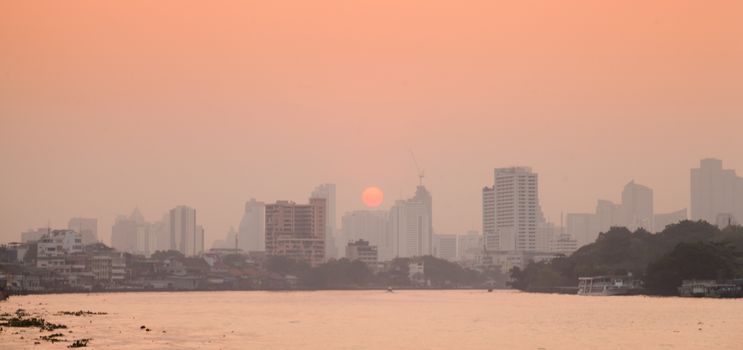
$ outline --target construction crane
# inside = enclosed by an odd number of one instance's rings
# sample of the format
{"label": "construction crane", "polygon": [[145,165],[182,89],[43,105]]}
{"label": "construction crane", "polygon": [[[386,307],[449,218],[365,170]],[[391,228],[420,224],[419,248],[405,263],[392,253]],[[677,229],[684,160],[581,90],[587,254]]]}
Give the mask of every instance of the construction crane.
{"label": "construction crane", "polygon": [[410,153],[415,165],[419,180],[419,186],[423,186],[423,179],[425,176],[424,169],[421,169],[412,150],[411,148]]}

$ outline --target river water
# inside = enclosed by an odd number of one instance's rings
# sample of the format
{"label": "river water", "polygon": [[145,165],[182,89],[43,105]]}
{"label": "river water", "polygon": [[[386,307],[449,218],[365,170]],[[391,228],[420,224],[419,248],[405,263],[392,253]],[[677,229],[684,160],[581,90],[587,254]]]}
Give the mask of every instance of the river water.
{"label": "river water", "polygon": [[[743,300],[727,300],[643,297],[589,297],[511,292],[459,291],[321,291],[317,292],[181,292],[47,295],[15,297],[0,303],[0,312],[14,313],[19,307],[53,322],[69,325],[69,330],[63,330],[67,342],[34,344],[40,335],[49,334],[35,329],[7,328],[0,332],[0,349],[65,349],[73,339],[92,338],[89,349],[543,349],[743,349]],[[78,310],[104,312],[108,314],[76,317],[53,315],[58,312]],[[140,330],[143,325],[152,331]]]}

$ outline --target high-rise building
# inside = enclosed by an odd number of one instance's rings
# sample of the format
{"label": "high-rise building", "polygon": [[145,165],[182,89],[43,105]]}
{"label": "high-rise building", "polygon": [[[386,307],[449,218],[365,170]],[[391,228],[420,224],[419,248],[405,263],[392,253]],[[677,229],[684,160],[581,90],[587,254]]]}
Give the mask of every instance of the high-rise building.
{"label": "high-rise building", "polygon": [[267,204],[265,209],[266,247],[266,253],[270,256],[285,256],[295,260],[308,262],[311,266],[317,266],[325,261],[326,204],[326,200],[322,198],[310,198],[309,204],[298,204],[288,201],[278,201],[272,204]]}
{"label": "high-rise building", "polygon": [[635,183],[633,179],[624,188],[622,192],[622,205],[623,225],[632,231],[642,228],[648,231],[654,230],[653,221],[654,210],[653,197],[653,190],[646,186]]}
{"label": "high-rise building", "polygon": [[598,221],[598,231],[594,234],[598,237],[598,232],[607,232],[611,227],[618,226],[623,226],[623,213],[620,205],[608,200],[598,200],[596,208],[596,213]]}
{"label": "high-rise building", "polygon": [[710,223],[715,223],[719,214],[728,214],[737,221],[743,220],[743,178],[737,176],[735,170],[729,169],[723,169],[723,161],[716,159],[701,159],[699,168],[691,169],[691,220],[704,220]]}
{"label": "high-rise building", "polygon": [[575,239],[578,245],[581,246],[595,242],[601,231],[599,223],[599,214],[579,213],[576,214],[572,213],[566,215],[565,220],[566,222],[568,235]]}
{"label": "high-rise building", "polygon": [[336,230],[336,185],[331,183],[318,185],[311,193],[310,198],[322,198],[326,200],[326,211],[327,211],[325,227],[326,227],[325,236],[325,249],[326,259],[335,258],[339,255],[336,246],[335,234]]}
{"label": "high-rise building", "polygon": [[434,256],[443,259],[447,260],[452,261],[456,260],[457,256],[457,240],[458,236],[451,234],[434,234]]}
{"label": "high-rise building", "polygon": [[497,250],[508,251],[537,251],[537,229],[541,215],[538,196],[538,175],[527,167],[511,167],[509,168],[497,168],[494,172],[494,195],[495,239],[486,238],[486,242],[491,241],[498,241]]}
{"label": "high-rise building", "polygon": [[76,217],[70,219],[68,223],[68,229],[73,230],[81,234],[83,244],[86,245],[98,242],[98,220],[95,218],[86,218]]}
{"label": "high-rise building", "polygon": [[341,219],[341,233],[339,242],[342,243],[354,242],[360,240],[366,241],[370,244],[377,247],[378,257],[381,261],[391,260],[394,256],[392,247],[394,242],[389,233],[388,212],[379,210],[358,210],[344,214]]}
{"label": "high-rise building", "polygon": [[457,258],[461,261],[475,261],[483,254],[484,245],[483,236],[476,231],[468,231],[466,234],[458,236],[457,249]]}
{"label": "high-rise building", "polygon": [[682,221],[687,220],[688,217],[686,208],[680,210],[668,213],[655,214],[654,219],[654,233],[662,232],[668,225],[675,224]]}
{"label": "high-rise building", "polygon": [[485,186],[482,191],[482,230],[485,241],[486,248],[490,251],[496,251],[500,249],[500,242],[499,237],[496,233],[495,214],[495,192],[494,187],[489,187]]}
{"label": "high-rise building", "polygon": [[432,235],[433,231],[432,226],[432,199],[431,195],[423,185],[418,185],[415,196],[409,199],[396,201],[390,210],[390,233],[393,238],[393,255],[396,257],[408,257],[432,255]]}
{"label": "high-rise building", "polygon": [[[245,210],[239,228],[237,239],[238,248],[246,252],[252,252],[265,251],[265,221],[265,203],[252,199],[245,204]],[[234,247],[234,242],[225,242],[227,246]]]}
{"label": "high-rise building", "polygon": [[170,238],[170,249],[179,251],[187,256],[192,256],[197,255],[203,252],[203,229],[197,231],[196,218],[196,210],[186,206],[179,206],[170,210],[169,220]]}
{"label": "high-rise building", "polygon": [[113,248],[123,252],[133,253],[137,252],[139,232],[146,223],[142,215],[136,207],[129,216],[121,215],[117,217],[113,226],[112,227],[111,244]]}

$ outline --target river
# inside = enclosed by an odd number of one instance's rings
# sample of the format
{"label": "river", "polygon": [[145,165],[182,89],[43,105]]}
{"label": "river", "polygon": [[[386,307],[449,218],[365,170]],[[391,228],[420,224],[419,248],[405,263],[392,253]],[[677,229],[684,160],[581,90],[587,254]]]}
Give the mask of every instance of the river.
{"label": "river", "polygon": [[[52,322],[66,324],[70,329],[63,329],[66,341],[54,344],[38,339],[40,335],[53,333],[30,328],[6,328],[0,332],[0,349],[65,349],[73,339],[91,338],[88,348],[95,349],[471,349],[743,349],[743,300],[664,298],[638,296],[626,297],[588,297],[569,295],[534,294],[505,291],[476,291],[330,291],[306,292],[172,292],[15,296],[0,304],[0,313],[14,313],[19,307]],[[69,316],[55,315],[58,311],[104,311],[106,315]]]}

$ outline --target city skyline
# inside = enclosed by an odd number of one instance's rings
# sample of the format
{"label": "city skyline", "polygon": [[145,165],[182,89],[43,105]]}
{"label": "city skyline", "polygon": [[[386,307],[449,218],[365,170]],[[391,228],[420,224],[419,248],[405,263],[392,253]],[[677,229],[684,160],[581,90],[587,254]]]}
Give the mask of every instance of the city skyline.
{"label": "city skyline", "polygon": [[[559,229],[578,242],[578,247],[592,242],[599,232],[605,232],[611,226],[625,226],[632,230],[643,228],[651,232],[660,232],[666,224],[677,222],[682,219],[699,219],[691,216],[688,209],[695,205],[690,201],[686,207],[663,213],[655,211],[653,188],[639,184],[633,179],[628,182],[621,193],[619,203],[615,203],[610,200],[598,198],[594,214],[588,213],[562,212],[560,217],[555,221],[542,216],[541,205],[541,199],[535,198],[537,208],[535,217],[539,223],[538,227],[551,230]],[[119,213],[110,231],[89,225],[98,223],[98,218],[89,218],[73,217],[69,219],[68,228],[77,231],[73,226],[78,225],[80,221],[86,222],[87,227],[82,231],[83,235],[90,235],[89,231],[94,231],[99,241],[113,246],[125,251],[150,253],[167,248],[169,242],[159,242],[161,234],[153,232],[150,238],[150,231],[155,229],[154,225],[161,225],[161,221],[148,222],[137,205],[129,218]],[[240,248],[246,251],[262,251],[260,242],[265,240],[265,234],[261,237],[258,232],[264,223],[262,210],[265,206],[264,202],[252,198],[244,203],[245,213],[237,226],[246,231],[235,231],[235,226],[231,226],[226,233],[214,233],[210,236],[202,224],[198,225],[203,240],[201,251],[207,251],[209,247],[224,248],[232,248],[235,244],[235,237],[239,236]],[[385,217],[393,213],[396,206],[414,199],[399,200],[388,207],[384,206],[360,209],[351,209],[337,208],[328,211],[326,236],[332,232],[331,240],[335,246],[329,249],[327,258],[334,257],[335,252],[343,252],[345,248],[346,232],[342,230],[343,218],[347,215],[357,213],[384,213]],[[722,198],[718,198],[716,203],[721,201],[730,204],[722,211],[711,203],[697,204],[710,207],[709,212],[720,211],[712,219],[702,218],[711,223],[719,225],[723,219],[719,214],[731,214],[728,224],[738,222],[736,217],[740,215],[734,207],[732,203],[741,203],[743,196],[730,193]],[[735,169],[723,169],[724,161],[712,158],[705,158],[698,161],[702,168],[707,164],[714,164],[712,169],[717,169],[730,180],[721,184],[738,190],[743,194],[743,178],[736,176]],[[484,194],[493,192],[493,186],[481,188],[480,209],[480,225],[474,231],[483,235],[483,242],[488,242],[494,233],[489,233],[488,222],[485,218],[486,212],[496,208],[489,206]],[[335,184],[329,183],[324,183],[315,187],[310,197],[326,198],[330,202],[335,202]],[[126,236],[120,236],[118,244],[111,241],[106,241],[106,232],[111,232],[110,238],[114,239],[116,227],[122,219],[132,223],[132,229],[127,229],[121,232],[128,232],[133,229],[133,233]],[[51,225],[23,230],[17,238],[27,234],[35,237],[44,233],[49,229],[59,229]],[[494,168],[497,180],[499,172],[525,172],[533,175],[531,167],[510,167],[506,168]],[[645,200],[650,204],[641,204],[636,201],[634,193],[639,190],[649,192],[649,197]],[[700,170],[696,168],[690,168],[690,182],[687,187],[690,192],[694,192],[699,180],[693,180],[694,173]],[[436,235],[462,235],[467,234],[473,230],[449,232],[436,231],[433,224],[431,234]],[[539,242],[533,242],[531,247],[513,248],[517,250],[534,251],[543,250],[538,248]],[[419,177],[419,184],[415,199],[421,190],[429,197],[430,194],[423,184],[423,180]],[[720,196],[719,189],[706,188],[695,190],[709,192],[715,198]],[[500,250],[500,238],[487,245],[489,250]],[[638,220],[636,209],[632,209],[639,204],[643,214],[642,219]],[[330,218],[338,216],[336,228],[331,227]],[[143,224],[147,225],[146,233],[138,232],[144,230],[135,228]],[[169,209],[161,220],[170,220],[167,215],[174,209]],[[531,239],[544,235],[537,230]],[[433,238],[429,238],[430,242],[426,244],[433,250]],[[561,233],[555,231],[544,237],[550,237]],[[259,225],[255,228],[245,229],[246,225]],[[359,233],[352,233],[352,240],[357,239]],[[395,232],[389,232],[389,239],[393,239]],[[537,184],[536,194],[538,197],[541,190]],[[12,239],[7,242],[17,242],[21,239]],[[171,240],[169,232],[164,239]],[[103,231],[103,236],[98,235],[97,231]],[[493,214],[489,214],[492,220],[494,220]],[[379,246],[384,252],[385,246]],[[142,234],[149,238],[142,239]],[[565,226],[554,226],[559,223]],[[489,203],[494,203],[492,197]],[[286,199],[276,199],[280,202]],[[158,248],[143,248],[149,246]],[[708,198],[707,201],[715,201]],[[653,222],[658,219],[658,223]]]}
{"label": "city skyline", "polygon": [[436,198],[433,211],[456,214],[436,221],[436,230],[447,234],[480,227],[480,187],[488,182],[492,168],[525,165],[541,174],[541,205],[547,219],[557,223],[561,212],[590,212],[597,197],[618,201],[615,190],[631,179],[654,188],[658,213],[689,206],[688,169],[707,156],[725,160],[727,168],[742,169],[743,90],[737,88],[743,79],[739,4],[645,3],[642,11],[623,3],[564,2],[539,4],[472,2],[467,5],[396,3],[393,12],[383,6],[351,6],[332,0],[321,5],[297,4],[291,11],[275,4],[252,3],[229,6],[180,5],[177,16],[162,18],[165,11],[154,4],[64,4],[2,3],[0,39],[5,54],[0,56],[0,160],[3,168],[0,189],[0,240],[9,241],[21,231],[51,224],[62,228],[72,216],[99,218],[99,228],[110,228],[116,215],[137,207],[151,220],[177,204],[199,208],[210,239],[223,235],[241,219],[243,203],[250,198],[304,200],[308,190],[321,183],[336,183],[338,208],[361,209],[359,194],[368,185],[384,189],[386,209],[417,185],[417,171],[409,155],[411,148],[426,174],[426,185]]}

